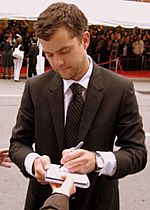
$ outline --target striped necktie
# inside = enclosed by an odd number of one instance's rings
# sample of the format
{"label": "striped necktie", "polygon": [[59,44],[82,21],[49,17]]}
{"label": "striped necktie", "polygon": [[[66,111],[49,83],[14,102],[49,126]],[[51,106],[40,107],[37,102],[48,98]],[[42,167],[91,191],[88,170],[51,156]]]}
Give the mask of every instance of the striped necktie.
{"label": "striped necktie", "polygon": [[76,83],[73,83],[70,87],[72,91],[73,95],[69,105],[68,108],[66,120],[65,133],[65,146],[66,148],[75,147],[77,143],[77,141],[79,129],[81,117],[84,104],[84,101],[82,96],[82,92],[83,88],[80,84]]}

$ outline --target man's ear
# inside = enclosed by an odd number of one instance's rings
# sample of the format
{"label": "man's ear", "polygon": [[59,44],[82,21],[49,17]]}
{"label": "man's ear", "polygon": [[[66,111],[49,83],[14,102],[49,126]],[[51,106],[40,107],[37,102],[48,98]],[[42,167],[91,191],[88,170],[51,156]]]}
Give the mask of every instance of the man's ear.
{"label": "man's ear", "polygon": [[90,43],[90,33],[87,31],[85,31],[83,37],[83,44],[86,51]]}

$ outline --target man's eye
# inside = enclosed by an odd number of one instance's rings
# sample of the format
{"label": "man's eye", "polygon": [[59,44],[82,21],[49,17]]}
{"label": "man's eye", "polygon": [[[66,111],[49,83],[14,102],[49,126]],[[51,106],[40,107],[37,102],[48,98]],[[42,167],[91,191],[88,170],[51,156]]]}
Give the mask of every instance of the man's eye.
{"label": "man's eye", "polygon": [[64,49],[60,52],[63,54],[65,54],[69,53],[70,49]]}
{"label": "man's eye", "polygon": [[52,57],[53,55],[49,53],[46,53],[47,58],[48,57]]}

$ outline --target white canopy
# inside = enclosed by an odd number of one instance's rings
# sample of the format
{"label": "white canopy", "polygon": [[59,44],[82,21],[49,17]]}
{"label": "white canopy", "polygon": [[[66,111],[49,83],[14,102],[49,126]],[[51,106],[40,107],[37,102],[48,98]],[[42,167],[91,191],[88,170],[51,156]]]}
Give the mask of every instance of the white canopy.
{"label": "white canopy", "polygon": [[[138,2],[119,0],[64,0],[64,2],[74,3],[82,9],[86,15],[89,21],[89,24],[96,24],[115,27],[119,25],[126,28],[132,28],[137,27],[141,28],[150,29],[150,3]],[[1,4],[0,9],[0,19],[19,19],[36,20],[37,16],[50,4],[54,2],[61,1],[59,0],[32,0],[29,2],[25,0],[22,1],[18,0],[0,0]]]}

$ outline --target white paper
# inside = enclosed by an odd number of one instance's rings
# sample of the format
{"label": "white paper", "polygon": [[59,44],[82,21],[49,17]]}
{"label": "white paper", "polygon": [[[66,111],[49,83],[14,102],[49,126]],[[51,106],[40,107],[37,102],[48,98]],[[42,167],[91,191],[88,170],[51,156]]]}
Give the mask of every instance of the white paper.
{"label": "white paper", "polygon": [[58,168],[60,167],[60,165],[54,164],[50,164],[50,166],[46,173],[45,180],[50,182],[59,183],[63,183],[64,179],[63,181],[62,176],[68,176],[68,175],[72,177],[73,180],[76,187],[84,188],[88,188],[90,186],[90,182],[87,175],[86,174],[70,173],[68,171],[65,167]]}

